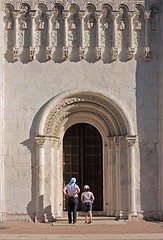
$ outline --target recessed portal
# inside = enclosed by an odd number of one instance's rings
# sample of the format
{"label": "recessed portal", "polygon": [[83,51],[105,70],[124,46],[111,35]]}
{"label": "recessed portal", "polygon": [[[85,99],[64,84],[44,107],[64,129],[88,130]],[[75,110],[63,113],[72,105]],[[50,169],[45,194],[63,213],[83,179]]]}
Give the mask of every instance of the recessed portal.
{"label": "recessed portal", "polygon": [[[89,124],[84,123],[80,123],[72,126],[66,131],[63,141],[63,179],[64,185],[68,183],[71,177],[77,177],[77,181],[82,193],[84,184],[88,184],[95,196],[95,201],[93,205],[93,211],[103,211],[103,161],[102,144],[102,140],[101,136],[99,132],[96,128]],[[80,194],[79,197],[79,206],[78,210],[83,210],[82,204],[80,200]],[[65,210],[67,210],[66,198],[63,204]]]}

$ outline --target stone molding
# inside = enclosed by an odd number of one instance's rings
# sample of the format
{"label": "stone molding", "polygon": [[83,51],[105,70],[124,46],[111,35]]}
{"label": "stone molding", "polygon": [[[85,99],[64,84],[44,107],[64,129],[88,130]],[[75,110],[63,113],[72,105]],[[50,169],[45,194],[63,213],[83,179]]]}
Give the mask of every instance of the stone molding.
{"label": "stone molding", "polygon": [[60,126],[64,119],[67,118],[73,114],[81,113],[86,114],[91,114],[95,117],[95,116],[101,118],[105,123],[107,125],[110,132],[110,136],[123,136],[127,135],[127,128],[126,123],[123,118],[119,111],[113,106],[106,101],[95,97],[84,95],[79,96],[74,96],[64,99],[57,104],[49,113],[47,117],[44,129],[44,135],[49,136],[53,136],[57,137]]}
{"label": "stone molding", "polygon": [[[96,61],[104,58],[104,56],[112,61],[117,60],[120,55],[127,61],[130,60],[137,54],[138,48],[144,48],[142,54],[145,61],[151,60],[151,47],[149,41],[149,35],[151,31],[157,31],[159,8],[157,4],[146,9],[144,5],[144,1],[139,1],[139,5],[136,1],[126,1],[116,2],[112,0],[104,1],[76,1],[66,1],[38,1],[37,4],[32,1],[5,1],[4,6],[5,38],[6,52],[12,51],[13,61],[22,60],[23,50],[28,56],[28,61],[34,61],[41,50],[44,49],[45,55],[44,57],[46,61],[56,58],[56,54],[60,49],[61,60],[64,61],[68,59],[75,60],[76,52],[78,53],[77,61],[84,59],[88,59],[90,55]],[[145,45],[142,46],[138,39],[141,38]]]}

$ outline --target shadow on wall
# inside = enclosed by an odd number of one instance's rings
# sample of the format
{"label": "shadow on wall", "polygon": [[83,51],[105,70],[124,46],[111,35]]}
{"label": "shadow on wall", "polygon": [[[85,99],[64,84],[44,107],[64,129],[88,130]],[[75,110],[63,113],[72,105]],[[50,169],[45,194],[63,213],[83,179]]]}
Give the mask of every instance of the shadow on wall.
{"label": "shadow on wall", "polygon": [[136,86],[136,96],[137,118],[137,125],[138,135],[140,154],[140,189],[141,209],[143,213],[145,219],[158,219],[159,203],[159,157],[158,149],[159,137],[159,84],[158,74],[159,48],[160,45],[159,40],[159,31],[160,33],[159,24],[159,6],[150,6],[148,0],[146,0],[145,9],[146,10],[142,9],[144,16],[145,11],[150,11],[149,19],[143,23],[147,26],[144,26],[147,30],[144,35],[144,40],[142,41],[141,40],[143,36],[139,35],[137,40],[142,42],[141,45],[141,49],[137,52],[144,52],[145,47],[149,47],[151,51],[151,56],[149,61],[144,61],[141,57],[137,56]]}
{"label": "shadow on wall", "polygon": [[[41,108],[35,116],[33,120],[32,125],[30,131],[30,136],[28,139],[21,143],[22,145],[27,147],[29,150],[31,154],[31,200],[28,205],[27,208],[27,212],[32,221],[35,221],[36,205],[36,201],[37,195],[36,197],[37,190],[36,181],[37,183],[36,175],[37,177],[36,170],[37,172],[36,166],[37,168],[36,161],[37,163],[36,154],[36,144],[35,140],[36,132],[36,128],[40,113],[41,113]],[[39,203],[41,203],[41,201],[43,205],[43,198],[42,196],[42,200],[38,199],[40,200]]]}

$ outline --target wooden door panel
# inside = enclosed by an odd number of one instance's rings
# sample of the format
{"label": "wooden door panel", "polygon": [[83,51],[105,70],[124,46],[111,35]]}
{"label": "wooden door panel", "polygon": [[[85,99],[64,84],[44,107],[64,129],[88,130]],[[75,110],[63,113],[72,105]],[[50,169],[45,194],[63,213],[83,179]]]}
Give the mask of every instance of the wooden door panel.
{"label": "wooden door panel", "polygon": [[[63,174],[64,184],[68,183],[71,177],[77,178],[77,183],[81,189],[81,193],[83,190],[83,185],[88,184],[95,196],[95,201],[93,205],[93,210],[100,211],[98,210],[103,210],[103,172],[102,149],[102,140],[101,136],[97,130],[97,129],[92,126],[88,124],[76,124],[69,128],[66,132],[64,137],[63,146],[63,151],[64,163]],[[79,210],[83,210],[83,207],[79,197]],[[65,207],[66,210],[66,206]]]}

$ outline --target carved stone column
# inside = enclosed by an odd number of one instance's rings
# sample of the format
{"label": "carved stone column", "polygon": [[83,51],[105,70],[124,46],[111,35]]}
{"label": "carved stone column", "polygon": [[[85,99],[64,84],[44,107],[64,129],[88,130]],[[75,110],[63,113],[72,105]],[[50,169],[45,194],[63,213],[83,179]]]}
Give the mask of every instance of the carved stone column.
{"label": "carved stone column", "polygon": [[13,10],[14,26],[15,26],[14,29],[15,36],[14,37],[14,45],[13,50],[14,60],[17,60],[15,61],[19,60],[19,23],[20,11],[18,10]]}
{"label": "carved stone column", "polygon": [[121,218],[121,193],[120,188],[121,190],[120,181],[120,173],[121,175],[120,170],[120,141],[119,137],[114,137],[113,140],[114,140],[115,152],[116,169],[116,216],[117,218]]}
{"label": "carved stone column", "polygon": [[35,222],[44,222],[45,218],[44,220],[44,148],[45,138],[43,137],[37,137],[35,138],[36,142],[37,149],[36,156],[36,162],[37,160],[36,167],[37,165],[36,174],[36,211]]}
{"label": "carved stone column", "polygon": [[48,22],[47,37],[47,43],[46,50],[47,60],[50,60],[52,57],[52,35],[51,37],[52,31],[52,22],[51,22],[53,14],[53,11],[49,10],[47,10],[46,13],[47,18]]}
{"label": "carved stone column", "polygon": [[151,12],[147,11],[144,13],[145,25],[145,40],[144,55],[144,59],[145,61],[149,61],[151,58],[151,50],[149,46],[149,42],[148,31],[148,27],[150,15],[150,13]]}
{"label": "carved stone column", "polygon": [[29,48],[30,52],[30,59],[31,61],[35,60],[36,49],[35,48],[35,35],[36,29],[35,22],[36,12],[35,10],[31,10],[29,13],[29,14],[31,21],[31,33],[30,50]]}
{"label": "carved stone column", "polygon": [[69,55],[68,42],[68,21],[69,13],[70,12],[66,11],[64,13],[63,11],[64,25],[64,43],[63,52],[62,59],[64,60],[68,59]]}
{"label": "carved stone column", "polygon": [[136,178],[135,161],[135,148],[136,136],[127,136],[126,139],[127,148],[128,152],[128,159],[129,177],[129,202],[130,210],[129,215],[129,219],[134,219],[138,217],[136,207],[136,191],[135,193],[136,185]]}
{"label": "carved stone column", "polygon": [[128,12],[129,24],[129,40],[128,55],[128,59],[132,59],[134,55],[135,51],[133,44],[133,22],[134,12]]}
{"label": "carved stone column", "polygon": [[118,16],[118,12],[112,12],[111,15],[113,24],[112,31],[113,38],[112,39],[112,59],[113,61],[117,60],[118,56],[118,51],[116,39],[116,33],[117,25],[116,21]]}
{"label": "carved stone column", "polygon": [[101,57],[101,28],[100,24],[101,26],[100,20],[101,16],[101,12],[96,12],[95,17],[96,15],[97,25],[97,40],[96,53],[96,57],[98,61]]}
{"label": "carved stone column", "polygon": [[80,42],[79,55],[80,59],[84,59],[85,57],[85,44],[84,39],[85,41],[85,34],[84,36],[85,31],[84,28],[84,24],[85,12],[79,12],[80,24],[80,29],[81,27],[80,31],[81,33],[80,38]]}
{"label": "carved stone column", "polygon": [[107,164],[105,168],[106,172],[106,187],[105,185],[106,191],[105,190],[106,194],[106,197],[105,195],[106,203],[106,211],[108,216],[112,216],[114,215],[113,212],[113,198],[112,194],[113,188],[112,178],[113,176],[112,169],[113,165],[112,167],[113,161],[112,163],[113,157],[112,158],[113,154],[113,138],[110,138],[110,136],[107,140],[108,149],[107,150],[107,162],[106,162]]}

